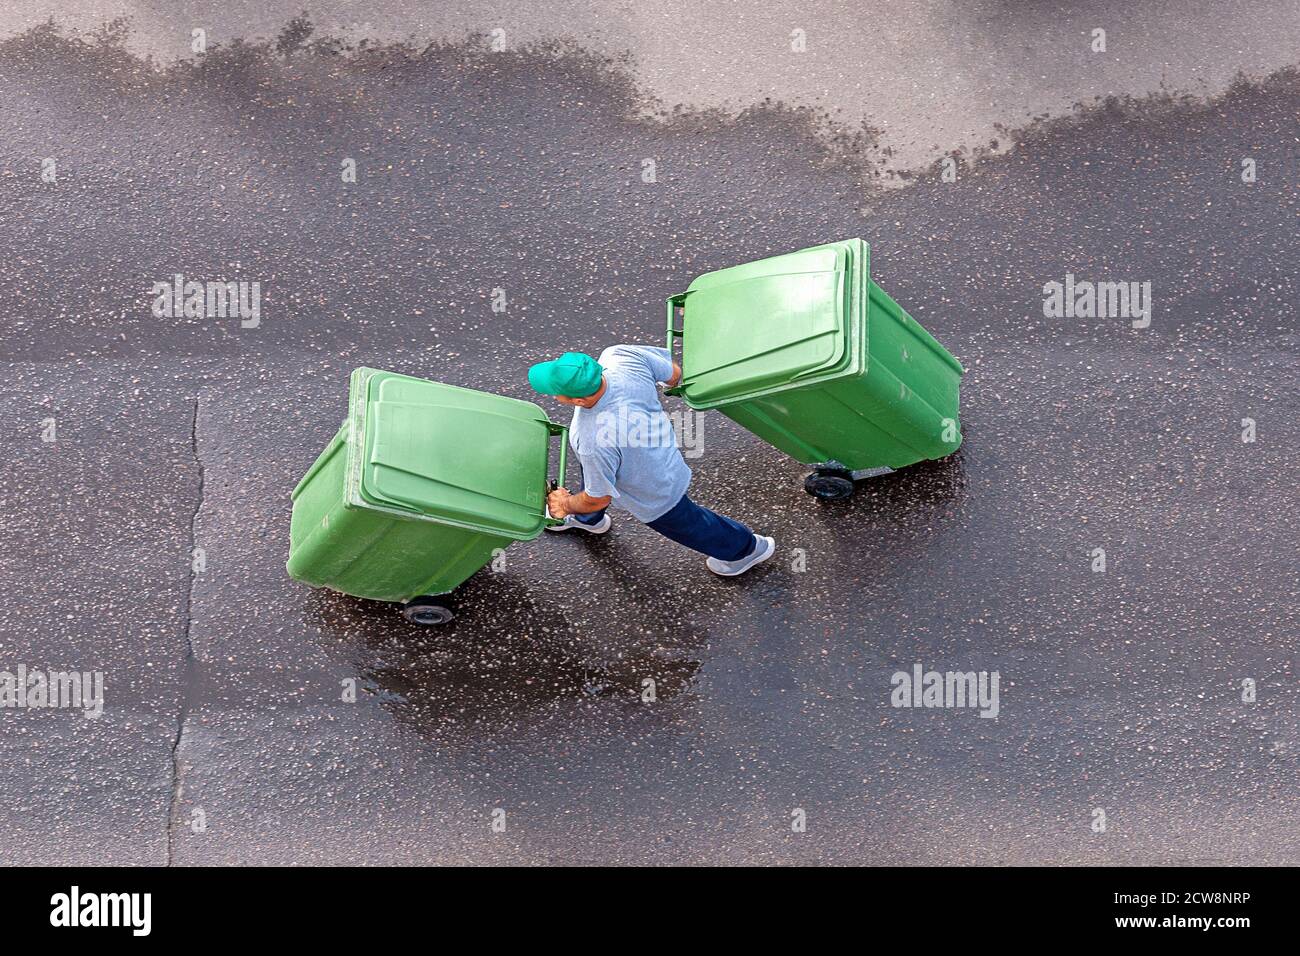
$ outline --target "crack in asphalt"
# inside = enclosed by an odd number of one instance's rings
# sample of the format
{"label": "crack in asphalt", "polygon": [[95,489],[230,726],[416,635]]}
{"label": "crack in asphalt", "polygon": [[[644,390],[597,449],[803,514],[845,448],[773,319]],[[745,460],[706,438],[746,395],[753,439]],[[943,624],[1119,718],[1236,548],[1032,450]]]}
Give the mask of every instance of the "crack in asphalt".
{"label": "crack in asphalt", "polygon": [[204,482],[205,476],[203,463],[198,449],[197,426],[201,399],[195,395],[191,423],[191,449],[198,472],[198,486],[194,509],[191,516],[189,549],[191,569],[185,604],[184,651],[184,686],[178,709],[176,733],[171,746],[171,792],[167,822],[166,866],[172,866],[174,862],[174,831],[183,785],[181,776],[180,748],[191,706],[195,683],[195,656],[191,634],[193,593],[198,572],[195,567],[195,554],[197,546],[197,521],[202,508],[205,493]]}

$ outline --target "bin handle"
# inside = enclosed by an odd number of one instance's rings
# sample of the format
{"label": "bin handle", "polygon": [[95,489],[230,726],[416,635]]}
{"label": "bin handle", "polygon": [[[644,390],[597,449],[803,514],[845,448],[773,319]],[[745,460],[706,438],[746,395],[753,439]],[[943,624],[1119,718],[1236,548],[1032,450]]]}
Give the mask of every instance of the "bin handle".
{"label": "bin handle", "polygon": [[[568,444],[568,427],[554,422],[546,421],[549,434],[553,437],[557,435],[561,438],[557,473],[557,477],[547,479],[547,492],[556,490],[566,477]],[[564,519],[546,518],[544,523],[549,526],[556,526],[564,523]],[[543,511],[545,515],[545,502]]]}
{"label": "bin handle", "polygon": [[[674,357],[674,344],[675,340],[683,337],[685,331],[675,328],[675,309],[679,306],[683,307],[683,322],[685,300],[690,293],[689,291],[669,297],[666,301],[667,318],[666,323],[666,346],[670,355],[670,359]],[[663,390],[666,395],[681,395],[683,390],[683,386],[680,382],[677,386]]]}

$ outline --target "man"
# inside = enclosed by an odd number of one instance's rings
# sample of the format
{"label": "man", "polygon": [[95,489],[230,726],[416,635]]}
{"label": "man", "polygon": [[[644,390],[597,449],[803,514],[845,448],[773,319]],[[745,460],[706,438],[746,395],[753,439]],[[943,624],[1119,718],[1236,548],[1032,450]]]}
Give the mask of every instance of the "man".
{"label": "man", "polygon": [[527,377],[535,390],[576,408],[570,428],[570,444],[582,466],[583,490],[575,495],[560,487],[547,496],[548,513],[565,522],[548,530],[604,534],[612,524],[606,509],[613,503],[666,537],[707,556],[707,568],[721,576],[737,576],[774,555],[775,539],[754,534],[745,525],[695,504],[686,493],[692,475],[677,446],[674,430],[661,405],[656,383],[676,386],[682,373],[666,349],[618,344],[603,351],[598,362],[584,353],[567,352],[558,359],[531,366]]}

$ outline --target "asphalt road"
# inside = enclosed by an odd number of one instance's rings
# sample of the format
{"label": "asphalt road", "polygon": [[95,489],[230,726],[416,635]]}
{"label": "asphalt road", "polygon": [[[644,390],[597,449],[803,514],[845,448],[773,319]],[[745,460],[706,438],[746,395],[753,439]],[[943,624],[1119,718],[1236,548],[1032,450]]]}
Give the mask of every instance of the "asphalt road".
{"label": "asphalt road", "polygon": [[[0,424],[0,668],[102,670],[104,715],[0,709],[0,860],[72,863],[653,862],[1070,863],[1300,862],[1296,637],[1297,255],[1300,78],[1286,70],[1198,99],[1119,100],[1005,131],[997,155],[958,164],[955,182],[923,164],[901,189],[878,189],[873,141],[828,138],[816,115],[776,103],[736,114],[692,110],[648,120],[634,64],[572,49],[485,53],[477,43],[330,53],[292,40],[224,47],[194,62],[146,63],[111,37],[84,43],[40,27],[0,43],[0,298],[8,314]],[[390,607],[312,591],[285,577],[290,489],[343,418],[349,369],[366,364],[529,398],[525,367],[553,351],[660,339],[663,299],[711,268],[856,234],[871,242],[874,277],[966,365],[960,453],[864,484],[849,503],[819,504],[801,491],[803,468],[715,414],[705,417],[692,495],[778,538],[778,558],[740,581],[713,579],[698,558],[624,519],[602,540],[543,539],[511,548],[504,568],[467,584],[456,623],[432,632],[405,625]],[[260,281],[262,320],[154,317],[150,288],[173,276]],[[1000,713],[891,707],[892,673],[923,668],[1000,673]],[[1153,320],[1046,317],[1042,286],[1067,276],[1152,283]],[[507,312],[491,311],[492,289],[506,289]],[[638,696],[647,675],[657,681],[657,702]]]}
{"label": "asphalt road", "polygon": [[[640,93],[637,111],[645,116],[704,110],[733,115],[765,102],[818,110],[821,119],[849,136],[869,129],[877,139],[865,168],[886,184],[949,151],[1005,148],[1008,133],[1036,117],[1069,113],[1075,104],[1113,95],[1220,94],[1239,74],[1255,80],[1295,63],[1300,0],[1252,0],[1248,7],[1216,0],[966,0],[764,0],[715,0],[709,4],[676,0],[358,0],[9,0],[0,12],[0,39],[55,21],[63,31],[92,38],[111,35],[126,51],[164,65],[192,57],[193,32],[200,29],[210,46],[249,42],[277,43],[284,35],[302,36],[301,26],[288,27],[305,13],[316,34],[348,45],[445,42],[499,43],[509,49],[557,40],[628,64]],[[1104,50],[1094,41],[1104,31]]]}

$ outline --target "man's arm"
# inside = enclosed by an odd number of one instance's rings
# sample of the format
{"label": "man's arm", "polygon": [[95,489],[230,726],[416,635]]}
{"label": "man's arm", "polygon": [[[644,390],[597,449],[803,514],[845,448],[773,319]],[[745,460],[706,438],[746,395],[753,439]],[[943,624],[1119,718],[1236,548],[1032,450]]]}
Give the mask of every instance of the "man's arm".
{"label": "man's arm", "polygon": [[646,368],[654,382],[661,383],[670,388],[674,387],[680,382],[682,371],[679,365],[673,360],[671,352],[667,348],[626,344],[612,347],[607,351],[634,358]]}

